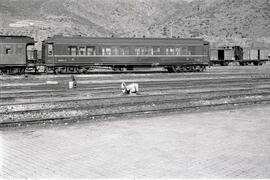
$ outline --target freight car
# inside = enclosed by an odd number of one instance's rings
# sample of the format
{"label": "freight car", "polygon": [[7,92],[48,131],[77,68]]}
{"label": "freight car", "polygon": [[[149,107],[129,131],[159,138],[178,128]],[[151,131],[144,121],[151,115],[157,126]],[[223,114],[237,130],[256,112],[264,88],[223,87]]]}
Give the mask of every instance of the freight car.
{"label": "freight car", "polygon": [[35,69],[36,51],[33,50],[35,42],[33,38],[25,36],[0,36],[0,73],[14,74],[18,74],[22,73],[27,69]]}
{"label": "freight car", "polygon": [[260,48],[256,47],[258,48],[251,47],[253,48],[243,48],[243,61],[239,61],[239,63],[242,67],[243,66],[247,65],[252,64],[256,66],[261,65],[269,61],[270,51],[269,49],[262,47]]}
{"label": "freight car", "polygon": [[85,73],[96,67],[109,67],[113,69],[121,71],[124,69],[131,70],[135,68],[148,67],[162,67],[168,70],[168,72],[191,72],[204,71],[209,63],[209,43],[201,39],[187,38],[183,39],[177,38],[117,38],[113,37],[109,38],[99,38],[75,36],[70,37],[62,36],[54,36],[47,39],[42,42],[42,59],[46,72],[65,73],[74,72]]}
{"label": "freight car", "polygon": [[258,48],[260,47],[252,47],[246,48],[248,47],[243,48],[239,46],[228,46],[224,47],[212,48],[210,50],[210,58],[211,64],[218,64],[222,66],[226,66],[230,63],[235,62],[239,63],[240,66],[243,66],[251,64],[256,65],[254,66],[261,65],[269,60],[269,58],[270,50],[264,47]]}

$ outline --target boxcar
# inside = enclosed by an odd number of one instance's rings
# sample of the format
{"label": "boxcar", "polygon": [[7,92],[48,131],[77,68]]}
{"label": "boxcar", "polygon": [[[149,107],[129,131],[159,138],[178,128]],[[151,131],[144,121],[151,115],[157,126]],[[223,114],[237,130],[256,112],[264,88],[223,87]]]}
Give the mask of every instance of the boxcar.
{"label": "boxcar", "polygon": [[34,44],[35,43],[33,38],[25,36],[0,36],[0,72],[3,73],[21,73],[25,71],[25,70],[28,66],[32,66],[31,63],[34,59],[33,51],[32,51]]}
{"label": "boxcar", "polygon": [[269,55],[270,50],[266,48],[262,47],[247,47],[243,48],[239,46],[227,46],[225,47],[211,48],[210,53],[211,60],[210,60],[212,64],[218,64],[222,66],[227,66],[228,64],[232,62],[236,62],[240,65],[242,66],[252,64],[258,66],[256,65],[261,65],[269,60],[268,53]]}
{"label": "boxcar", "polygon": [[42,42],[42,59],[43,59],[46,71],[54,71],[55,73],[74,72],[84,73],[94,68],[104,66],[111,68],[114,70],[121,70],[125,69],[132,70],[133,68],[148,67],[161,67],[166,68],[169,72],[194,71],[204,71],[209,62],[209,43],[202,39],[158,38],[99,38],[75,36],[70,37],[60,36],[54,36],[47,39]]}
{"label": "boxcar", "polygon": [[235,56],[235,50],[237,50],[233,47],[226,46],[224,47],[211,48],[210,51],[211,63],[214,64],[218,64],[222,66],[226,66],[230,63],[235,61],[238,57]]}
{"label": "boxcar", "polygon": [[261,65],[269,60],[268,54],[270,53],[270,50],[266,48],[262,47],[262,48],[255,47],[257,48],[251,47],[253,48],[244,48],[243,51],[243,61],[240,61],[239,64],[243,66],[246,65],[253,63],[253,64],[257,66],[257,65]]}

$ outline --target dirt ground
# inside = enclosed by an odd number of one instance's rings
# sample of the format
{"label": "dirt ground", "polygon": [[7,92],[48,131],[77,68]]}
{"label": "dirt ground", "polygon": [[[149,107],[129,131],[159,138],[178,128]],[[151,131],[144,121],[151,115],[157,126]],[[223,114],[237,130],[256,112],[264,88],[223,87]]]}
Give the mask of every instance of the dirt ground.
{"label": "dirt ground", "polygon": [[49,127],[32,127],[6,130],[1,132],[1,172],[0,177],[5,178],[270,178],[270,104],[239,109],[215,111],[209,112],[185,113],[177,113],[141,118],[116,119],[103,121],[94,121],[69,125],[68,124]]}

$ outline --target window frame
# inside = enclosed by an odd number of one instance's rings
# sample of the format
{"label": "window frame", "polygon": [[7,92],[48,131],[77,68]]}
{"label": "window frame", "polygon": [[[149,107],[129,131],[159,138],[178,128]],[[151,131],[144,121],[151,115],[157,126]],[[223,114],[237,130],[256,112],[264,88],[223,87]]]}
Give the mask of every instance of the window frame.
{"label": "window frame", "polygon": [[112,46],[111,49],[111,55],[119,55],[119,50],[120,52],[119,47],[116,46]]}
{"label": "window frame", "polygon": [[[153,55],[161,55],[161,47],[159,46],[154,46],[152,47],[153,51]],[[155,51],[156,48],[158,51]]]}
{"label": "window frame", "polygon": [[[78,55],[82,56],[86,55],[86,47],[84,46],[79,46],[78,51]],[[83,51],[80,49],[85,49]],[[84,53],[81,53],[82,52]]]}
{"label": "window frame", "polygon": [[[86,46],[86,54],[87,56],[92,55],[96,55],[96,49],[98,49],[94,46]],[[89,49],[93,49],[91,50],[91,54],[88,53],[90,52]]]}
{"label": "window frame", "polygon": [[126,56],[126,55],[130,55],[130,47],[128,46],[120,46],[119,49],[119,55]]}
{"label": "window frame", "polygon": [[[77,55],[78,55],[78,47],[76,46],[68,46],[68,54],[72,56]],[[72,51],[73,53],[75,48],[75,54],[72,53]]]}
{"label": "window frame", "polygon": [[53,49],[53,43],[48,43],[47,46],[47,53],[49,56],[54,54]]}

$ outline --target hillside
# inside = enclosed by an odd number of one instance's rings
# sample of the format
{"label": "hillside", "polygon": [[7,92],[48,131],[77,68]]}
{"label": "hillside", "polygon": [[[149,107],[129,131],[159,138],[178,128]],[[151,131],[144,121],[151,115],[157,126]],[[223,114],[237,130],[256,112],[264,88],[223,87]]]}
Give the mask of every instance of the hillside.
{"label": "hillside", "polygon": [[160,23],[155,25],[154,30],[160,33],[170,34],[173,29],[173,36],[179,36],[183,37],[188,36],[198,36],[207,38],[214,41],[219,41],[219,39],[225,39],[234,43],[245,40],[250,39],[254,41],[258,40],[265,41],[269,41],[270,33],[270,4],[269,0],[215,0],[206,1],[204,0],[197,0],[190,3],[189,9],[185,15],[180,14],[176,14],[165,23]]}
{"label": "hillside", "polygon": [[46,0],[0,0],[0,34],[30,35],[40,41],[55,34],[72,35],[97,36],[117,36],[140,37],[144,35],[151,37],[170,37],[170,35],[184,37],[204,37],[212,42],[226,39],[226,41],[235,42],[253,40],[270,41],[270,5],[269,0],[192,0],[187,1],[183,0]]}

